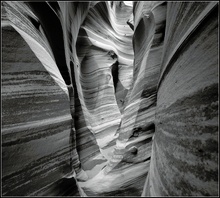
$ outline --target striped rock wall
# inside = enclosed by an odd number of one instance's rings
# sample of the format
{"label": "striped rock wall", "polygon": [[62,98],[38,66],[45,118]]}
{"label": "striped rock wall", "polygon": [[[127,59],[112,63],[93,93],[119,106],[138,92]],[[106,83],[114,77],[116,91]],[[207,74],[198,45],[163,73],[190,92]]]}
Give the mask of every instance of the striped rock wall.
{"label": "striped rock wall", "polygon": [[70,156],[71,147],[74,146],[69,142],[70,138],[71,120],[68,97],[64,92],[54,81],[20,35],[12,27],[4,27],[2,30],[2,58],[2,147],[2,195],[18,196],[33,195],[66,195],[64,194],[80,195],[74,178],[70,179],[62,178],[72,171]]}
{"label": "striped rock wall", "polygon": [[[132,31],[126,23],[132,13],[131,6],[126,18],[119,15],[118,21],[112,13],[121,13],[118,9],[120,8],[118,3],[113,3],[111,6],[110,2],[101,2],[92,7],[80,29],[76,47],[77,54],[81,63],[81,66],[79,76],[82,92],[81,100],[85,102],[84,111],[92,130],[95,135],[98,144],[103,154],[108,158],[105,153],[108,148],[114,143],[117,137],[115,134],[121,119],[121,113],[117,104],[120,99],[117,98],[116,92],[118,83],[120,82],[121,86],[117,93],[126,89],[129,85],[129,79],[125,79],[125,77],[119,77],[120,73],[119,68],[127,67],[128,70],[132,71],[133,55],[131,37]],[[110,21],[103,13],[109,13]],[[130,32],[130,35],[125,35],[126,31]]]}
{"label": "striped rock wall", "polygon": [[211,2],[197,3],[199,2],[179,3],[174,3],[168,3],[167,10],[167,20],[164,47],[162,62],[160,76],[158,83],[157,103],[155,124],[156,129],[151,157],[151,161],[149,173],[146,184],[142,196],[218,196],[218,99],[218,93],[217,89],[218,85],[218,25],[218,6],[216,2]]}
{"label": "striped rock wall", "polygon": [[[151,153],[152,138],[154,131],[154,123],[153,125],[156,102],[157,82],[158,82],[162,51],[165,28],[166,5],[161,2],[156,2],[154,6],[153,14],[155,14],[155,20],[152,14],[149,19],[146,17],[136,25],[138,20],[138,16],[134,15],[134,34],[133,38],[134,54],[133,84],[129,89],[125,101],[125,106],[123,110],[121,123],[118,132],[118,137],[110,160],[105,169],[90,181],[82,184],[87,193],[92,192],[92,195],[100,194],[104,196],[109,195],[139,195],[140,197],[142,191],[144,182],[149,168],[150,157]],[[142,6],[145,10],[141,11],[143,12],[152,11],[147,8],[144,2],[141,2]],[[145,24],[149,29],[146,28],[146,33],[142,28]],[[124,191],[118,189],[126,189]]]}
{"label": "striped rock wall", "polygon": [[55,59],[51,48],[47,39],[44,31],[37,18],[28,5],[17,2],[4,2],[4,7],[3,26],[11,25],[23,38],[19,37],[12,29],[8,30],[3,38],[4,42],[3,55],[3,68],[2,72],[3,76],[2,97],[3,116],[2,135],[3,157],[3,195],[61,195],[66,194],[79,195],[79,191],[74,178],[68,178],[68,175],[77,173],[80,178],[82,170],[76,148],[76,140],[73,128],[74,124],[70,112],[70,106],[68,90]]}
{"label": "striped rock wall", "polygon": [[[217,16],[218,10],[216,2],[133,2],[133,6],[128,6],[123,2],[108,2],[4,2],[2,20],[5,25],[10,24],[23,38],[27,44],[22,39],[14,30],[7,28],[5,30],[17,35],[14,42],[4,48],[3,93],[3,173],[3,191],[5,195],[69,195],[92,196],[126,196],[217,195],[218,173],[218,127],[217,122],[218,112],[217,47],[218,23]],[[15,41],[23,42],[19,49],[30,55],[26,57],[28,64],[24,64],[25,61],[16,58],[22,52],[15,52],[16,56],[7,55],[10,48],[18,49]],[[33,69],[37,63],[41,72],[37,72]],[[34,101],[28,106],[23,106],[30,101]],[[16,100],[20,105],[13,107]],[[35,108],[35,103],[43,105]],[[6,43],[11,39],[4,37]],[[31,160],[24,166],[26,159]],[[51,142],[50,148],[45,142]],[[23,103],[24,97],[28,101]],[[35,144],[30,144],[36,139]],[[29,152],[23,152],[29,148]]]}

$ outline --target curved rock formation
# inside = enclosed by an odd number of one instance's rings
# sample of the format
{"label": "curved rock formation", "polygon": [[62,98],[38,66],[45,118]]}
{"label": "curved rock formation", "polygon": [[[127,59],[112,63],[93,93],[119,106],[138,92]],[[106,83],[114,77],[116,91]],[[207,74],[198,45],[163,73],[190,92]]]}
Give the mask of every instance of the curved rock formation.
{"label": "curved rock formation", "polygon": [[[2,80],[2,174],[2,189],[3,195],[18,195],[22,196],[27,195],[60,195],[69,189],[71,194],[79,195],[74,179],[69,180],[61,179],[71,171],[70,162],[70,153],[72,144],[69,143],[70,135],[71,119],[67,96],[61,89],[52,79],[41,63],[36,57],[26,43],[15,30],[10,27],[4,27],[2,30],[3,43],[2,44],[3,57]],[[68,187],[62,191],[64,182]],[[55,190],[57,186],[61,187],[59,191]]]}
{"label": "curved rock formation", "polygon": [[151,157],[151,164],[145,190],[143,195],[153,196],[158,194],[163,196],[174,195],[200,196],[209,195],[218,196],[218,123],[218,115],[217,111],[218,105],[218,82],[217,78],[218,74],[217,68],[218,62],[217,56],[218,52],[217,36],[218,34],[217,21],[218,9],[215,2],[201,4],[190,2],[192,3],[176,3],[168,4],[167,10],[173,10],[173,12],[167,12],[167,18],[165,42],[165,49],[163,55],[160,77],[158,85],[156,117],[155,121],[156,129]]}
{"label": "curved rock formation", "polygon": [[3,109],[2,113],[3,183],[3,195],[12,195],[28,196],[32,195],[91,196],[163,196],[218,195],[218,90],[218,55],[217,37],[218,33],[218,2],[167,2],[163,1],[126,3],[113,1],[97,2],[2,2],[3,57],[2,84]]}

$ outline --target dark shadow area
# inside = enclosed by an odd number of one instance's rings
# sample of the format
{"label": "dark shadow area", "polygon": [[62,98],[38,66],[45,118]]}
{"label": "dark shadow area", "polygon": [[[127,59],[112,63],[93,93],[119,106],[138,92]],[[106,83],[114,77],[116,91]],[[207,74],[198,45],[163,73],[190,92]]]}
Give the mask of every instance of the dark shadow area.
{"label": "dark shadow area", "polygon": [[167,2],[165,2],[163,3],[155,8],[155,9],[152,10],[154,16],[156,21],[157,21],[158,16],[163,15],[163,20],[159,21],[160,22],[156,24],[155,31],[155,35],[152,43],[152,47],[156,47],[161,45],[163,42],[165,37],[166,23],[166,18],[167,6]]}
{"label": "dark shadow area", "polygon": [[52,8],[50,9],[54,9],[53,10],[57,15],[59,11],[60,13],[60,8],[58,4],[58,2],[52,1],[47,1],[47,4]]}
{"label": "dark shadow area", "polygon": [[132,30],[134,31],[134,26],[130,20],[128,20],[127,23]]}
{"label": "dark shadow area", "polygon": [[70,178],[63,178],[54,183],[46,189],[41,193],[41,196],[48,196],[46,195],[55,196],[80,196],[77,184],[76,185],[76,181],[74,177]]}
{"label": "dark shadow area", "polygon": [[[66,63],[64,46],[63,33],[61,24],[59,19],[55,13],[51,8],[46,2],[27,2],[28,6],[31,8],[34,13],[38,18],[47,38],[50,45],[52,49],[55,59],[57,65],[64,80],[67,85],[71,84],[71,82],[68,70]],[[36,24],[35,21],[34,24]]]}
{"label": "dark shadow area", "polygon": [[28,18],[37,30],[39,30],[40,24],[40,22],[36,20],[32,17],[31,16],[27,16]]}
{"label": "dark shadow area", "polygon": [[114,88],[116,93],[116,89],[118,81],[118,74],[119,76],[118,71],[119,67],[118,64],[119,66],[118,61],[116,61],[111,67],[111,71],[113,78]]}

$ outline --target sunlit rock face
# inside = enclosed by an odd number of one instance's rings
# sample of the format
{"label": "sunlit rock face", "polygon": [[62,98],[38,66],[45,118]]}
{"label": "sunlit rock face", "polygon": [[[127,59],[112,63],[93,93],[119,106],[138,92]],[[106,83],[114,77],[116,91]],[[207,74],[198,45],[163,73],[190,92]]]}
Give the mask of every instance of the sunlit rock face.
{"label": "sunlit rock face", "polygon": [[218,127],[217,122],[218,114],[218,61],[217,57],[218,11],[217,2],[164,2],[160,1],[127,3],[120,2],[2,2],[3,43],[2,96],[3,102],[2,121],[3,175],[3,195],[94,196],[161,196],[218,195]]}

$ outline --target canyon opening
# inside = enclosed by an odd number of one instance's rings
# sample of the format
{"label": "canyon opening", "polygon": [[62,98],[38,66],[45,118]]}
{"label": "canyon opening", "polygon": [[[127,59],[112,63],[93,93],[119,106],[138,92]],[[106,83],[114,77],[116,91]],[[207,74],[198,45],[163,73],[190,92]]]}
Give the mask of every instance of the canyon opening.
{"label": "canyon opening", "polygon": [[2,134],[2,196],[154,196],[219,196],[219,179],[218,164],[219,160],[218,105],[219,98],[218,91],[218,66],[219,5],[218,1],[197,2],[161,1],[93,1],[84,2],[68,1],[21,2],[16,1],[1,1],[2,57]]}

